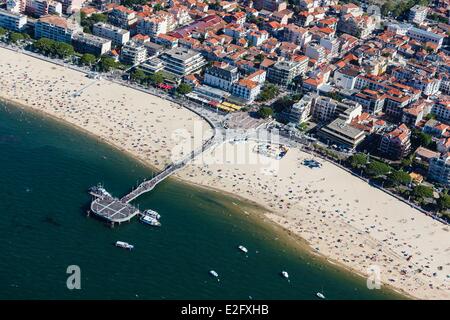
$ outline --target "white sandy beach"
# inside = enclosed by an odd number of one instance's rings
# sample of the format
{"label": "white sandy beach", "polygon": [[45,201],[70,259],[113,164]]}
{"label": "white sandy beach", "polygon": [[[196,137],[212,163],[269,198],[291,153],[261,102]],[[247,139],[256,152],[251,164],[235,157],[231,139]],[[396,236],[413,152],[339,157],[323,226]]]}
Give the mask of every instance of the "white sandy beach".
{"label": "white sandy beach", "polygon": [[[231,156],[236,147],[252,152],[255,142],[247,142],[216,149],[205,154],[205,162],[212,163],[215,159],[218,164],[191,164],[177,175],[182,179],[205,186],[228,192],[258,203],[270,211],[266,217],[308,241],[312,249],[362,274],[367,274],[367,267],[375,265],[380,267],[382,281],[415,297],[426,299],[450,299],[450,228],[428,217],[404,203],[371,186],[330,163],[320,160],[323,165],[321,169],[310,169],[302,165],[302,160],[312,156],[292,148],[282,160],[274,160],[262,157],[274,166],[262,171],[268,164],[237,164],[229,157],[224,161],[224,152]],[[81,73],[24,55],[0,48],[0,97],[26,105],[76,125],[160,169],[170,162],[171,150],[177,145],[172,135],[179,128],[193,135],[195,121],[200,119],[197,115],[157,97],[103,80],[95,82]],[[91,83],[77,98],[71,94]],[[202,129],[207,137],[212,133],[206,123]]]}

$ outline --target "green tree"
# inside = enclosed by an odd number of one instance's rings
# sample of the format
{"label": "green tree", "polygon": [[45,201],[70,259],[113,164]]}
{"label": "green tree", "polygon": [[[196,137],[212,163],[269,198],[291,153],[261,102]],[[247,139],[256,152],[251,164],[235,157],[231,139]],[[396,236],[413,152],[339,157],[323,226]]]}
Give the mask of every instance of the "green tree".
{"label": "green tree", "polygon": [[365,166],[367,164],[368,156],[362,153],[357,153],[355,154],[354,154],[348,158],[348,161],[351,167],[355,169],[358,169]]}
{"label": "green tree", "polygon": [[7,30],[1,27],[0,28],[0,37],[2,37],[6,35],[7,34]]}
{"label": "green tree", "polygon": [[379,177],[385,175],[387,175],[392,169],[390,166],[382,162],[373,160],[366,167],[366,173],[371,177],[375,177],[373,178]]}
{"label": "green tree", "polygon": [[16,43],[25,39],[24,35],[20,33],[14,32],[13,32],[9,34],[9,41],[12,43]]}
{"label": "green tree", "polygon": [[140,69],[135,69],[131,74],[131,79],[136,82],[143,83],[146,78],[146,75],[144,71]]}
{"label": "green tree", "polygon": [[53,51],[54,45],[54,41],[46,38],[42,38],[33,43],[33,47],[40,52],[44,54],[49,54]]}
{"label": "green tree", "polygon": [[278,95],[279,91],[279,88],[273,84],[269,84],[265,85],[260,93],[257,98],[258,101],[266,101],[270,100],[274,98]]}
{"label": "green tree", "polygon": [[158,3],[156,3],[153,7],[154,12],[157,12],[164,9],[162,5]]}
{"label": "green tree", "polygon": [[157,72],[149,76],[149,81],[154,84],[156,85],[161,84],[164,82],[164,77],[162,73],[161,72]]}
{"label": "green tree", "polygon": [[431,198],[433,195],[433,189],[430,187],[419,185],[420,186],[416,186],[412,191],[412,194],[415,199],[420,201],[424,199],[425,198]]}
{"label": "green tree", "polygon": [[443,195],[442,193],[437,201],[437,204],[440,211],[444,211],[450,208],[450,195],[443,193]]}
{"label": "green tree", "polygon": [[192,87],[189,85],[185,83],[181,83],[177,88],[177,92],[183,95],[187,94],[191,92],[192,92]]}
{"label": "green tree", "polygon": [[394,171],[391,175],[391,180],[394,184],[395,185],[407,185],[411,182],[411,178],[409,174],[406,172],[402,170],[397,170],[399,171]]}
{"label": "green tree", "polygon": [[53,52],[58,56],[61,58],[66,58],[71,56],[75,54],[75,52],[73,46],[69,44],[62,42],[54,42],[53,47]]}
{"label": "green tree", "polygon": [[80,62],[82,65],[91,66],[95,64],[97,60],[97,59],[93,54],[85,53],[87,54],[83,54],[80,60]]}
{"label": "green tree", "polygon": [[117,66],[117,65],[116,61],[112,58],[103,56],[100,60],[99,67],[100,71],[104,72],[108,72],[111,70],[116,68]]}
{"label": "green tree", "polygon": [[284,97],[277,99],[272,105],[274,112],[278,113],[282,112],[287,109],[291,107],[295,102],[291,97],[285,96]]}
{"label": "green tree", "polygon": [[273,111],[270,107],[264,106],[263,106],[259,109],[258,113],[261,118],[268,118],[268,117],[273,115]]}

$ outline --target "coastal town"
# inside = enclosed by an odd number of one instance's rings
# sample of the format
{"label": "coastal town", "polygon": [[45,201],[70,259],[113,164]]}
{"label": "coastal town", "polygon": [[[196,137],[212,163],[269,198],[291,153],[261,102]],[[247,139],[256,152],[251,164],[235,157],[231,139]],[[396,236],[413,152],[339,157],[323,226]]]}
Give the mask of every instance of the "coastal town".
{"label": "coastal town", "polygon": [[[450,197],[450,5],[447,0],[351,1],[325,0],[262,0],[224,1],[192,0],[6,0],[0,1],[0,98],[26,105],[64,120],[100,137],[159,169],[169,167],[175,143],[169,135],[180,127],[193,136],[195,120],[207,123],[201,130],[203,140],[193,143],[191,151],[201,148],[204,141],[223,142],[224,148],[204,150],[204,164],[186,162],[176,176],[186,181],[236,195],[255,202],[270,210],[264,217],[308,242],[313,251],[364,275],[374,263],[383,267],[382,281],[413,297],[450,299],[450,249],[449,245]],[[240,140],[251,151],[269,159],[261,165],[220,162],[238,149]],[[257,132],[281,134],[276,145],[257,140]],[[241,131],[225,138],[228,132],[236,129]]]}

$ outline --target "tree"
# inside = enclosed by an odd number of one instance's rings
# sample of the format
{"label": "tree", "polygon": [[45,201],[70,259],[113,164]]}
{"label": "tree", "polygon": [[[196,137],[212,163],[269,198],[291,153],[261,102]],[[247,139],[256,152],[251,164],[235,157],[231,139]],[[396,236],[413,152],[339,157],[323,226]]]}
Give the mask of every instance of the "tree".
{"label": "tree", "polygon": [[399,171],[394,171],[391,175],[391,179],[394,184],[394,185],[398,185],[402,184],[403,185],[407,185],[411,182],[411,178],[409,174],[406,172],[402,170],[397,170]]}
{"label": "tree", "polygon": [[75,52],[73,46],[69,44],[62,42],[54,42],[53,48],[53,52],[61,58],[66,58],[71,56],[75,54]]}
{"label": "tree", "polygon": [[269,84],[265,85],[260,93],[257,98],[258,101],[266,101],[270,100],[274,98],[278,95],[279,91],[278,87],[272,84]]}
{"label": "tree", "polygon": [[25,36],[24,38],[23,34],[15,32],[13,32],[9,34],[9,41],[13,43],[16,43],[25,39]]}
{"label": "tree", "polygon": [[6,35],[7,34],[7,30],[1,27],[0,28],[0,37],[2,37]]}
{"label": "tree", "polygon": [[103,56],[102,58],[101,56],[99,67],[101,72],[108,72],[113,69],[117,67],[116,61],[112,58]]}
{"label": "tree", "polygon": [[368,158],[365,154],[361,153],[356,153],[358,154],[353,154],[348,160],[351,167],[355,169],[358,169],[366,165]]}
{"label": "tree", "polygon": [[419,130],[416,130],[412,138],[412,143],[417,146],[421,146],[426,147],[430,145],[432,141],[432,136],[423,132]]}
{"label": "tree", "polygon": [[185,83],[181,83],[177,88],[177,92],[183,95],[190,93],[192,91],[192,87],[189,85]]}
{"label": "tree", "polygon": [[439,211],[444,211],[450,208],[450,195],[443,193],[443,195],[442,193],[437,201],[437,206],[438,204]]}
{"label": "tree", "polygon": [[135,69],[132,73],[131,75],[131,79],[136,82],[143,83],[146,78],[146,75],[143,70],[139,69]]}
{"label": "tree", "polygon": [[42,38],[33,43],[33,46],[34,48],[42,53],[47,55],[51,53],[54,47],[54,41],[46,38]]}
{"label": "tree", "polygon": [[157,12],[164,9],[162,5],[158,3],[154,5],[153,8],[154,12]]}
{"label": "tree", "polygon": [[92,54],[86,53],[87,54],[83,54],[80,60],[80,62],[82,65],[91,66],[96,63],[97,58]]}
{"label": "tree", "polygon": [[160,84],[164,82],[164,77],[162,73],[161,72],[157,72],[149,76],[149,78],[148,78],[150,82],[156,85]]}
{"label": "tree", "polygon": [[261,118],[267,118],[273,114],[273,110],[269,107],[265,106],[263,106],[259,109],[258,113]]}
{"label": "tree", "polygon": [[412,191],[412,194],[415,199],[419,201],[421,201],[425,198],[431,198],[433,195],[433,189],[430,187],[419,185],[420,186],[416,186]]}
{"label": "tree", "polygon": [[283,112],[285,110],[291,107],[295,102],[292,98],[286,96],[276,100],[272,105],[273,110],[277,113]]}
{"label": "tree", "polygon": [[390,172],[391,172],[392,168],[388,165],[382,162],[378,161],[371,161],[366,167],[366,173],[370,176],[374,178],[386,175]]}

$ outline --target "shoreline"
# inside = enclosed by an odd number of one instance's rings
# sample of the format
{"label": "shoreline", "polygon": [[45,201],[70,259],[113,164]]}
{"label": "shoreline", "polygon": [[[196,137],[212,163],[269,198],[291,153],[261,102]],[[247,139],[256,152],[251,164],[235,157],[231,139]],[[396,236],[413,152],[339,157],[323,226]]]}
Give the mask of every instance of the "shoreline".
{"label": "shoreline", "polygon": [[[179,182],[224,194],[245,203],[249,203],[260,208],[263,215],[263,219],[278,229],[285,235],[294,239],[299,242],[305,247],[300,250],[306,249],[307,253],[319,257],[325,261],[342,269],[362,277],[366,277],[362,271],[355,268],[350,264],[346,263],[334,258],[332,253],[327,254],[322,250],[317,251],[314,247],[318,243],[314,243],[306,237],[304,237],[295,230],[294,225],[290,225],[282,224],[283,220],[289,220],[288,217],[282,217],[275,212],[283,212],[283,210],[275,210],[260,199],[249,199],[250,197],[245,197],[244,192],[233,192],[233,187],[241,184],[239,180],[235,181],[231,178],[230,186],[224,187],[218,184],[214,177],[210,177],[204,172],[201,172],[205,168],[197,169],[190,168],[191,172],[195,172],[195,179],[189,178],[186,174],[187,169],[183,169],[182,173],[178,174],[173,177]],[[105,143],[114,148],[137,160],[144,165],[152,170],[160,170],[162,169],[150,162],[145,156],[141,156],[137,150],[132,151],[118,141],[110,140],[99,134],[83,127],[79,124],[67,117],[55,114],[46,109],[34,107],[26,103],[5,97],[2,95],[2,100],[26,111],[30,111],[51,119],[87,134],[99,141]],[[417,299],[423,298],[423,294],[413,294],[396,286],[383,282],[383,286],[387,287],[391,290],[408,298]],[[147,93],[146,99],[150,101],[154,97]],[[290,218],[292,222],[297,219],[296,216]],[[189,117],[189,114],[184,114],[183,117]],[[27,56],[27,59],[37,59]],[[165,132],[163,127],[159,132]],[[23,55],[20,53],[14,53],[17,55]],[[135,90],[128,87],[127,90]],[[335,170],[341,170],[333,166]],[[69,72],[77,72],[72,70]],[[243,172],[247,172],[242,168]],[[319,223],[316,227],[320,227]]]}

